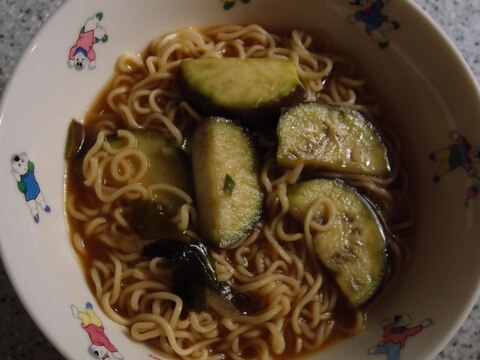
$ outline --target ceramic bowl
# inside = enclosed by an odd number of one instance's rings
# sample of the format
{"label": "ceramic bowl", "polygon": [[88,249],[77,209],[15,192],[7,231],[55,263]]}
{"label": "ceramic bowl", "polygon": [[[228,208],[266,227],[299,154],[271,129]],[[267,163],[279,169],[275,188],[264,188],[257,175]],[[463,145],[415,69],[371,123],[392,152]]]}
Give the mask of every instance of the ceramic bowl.
{"label": "ceramic bowl", "polygon": [[[315,359],[399,359],[426,359],[434,357],[446,344],[470,311],[479,293],[480,267],[478,260],[480,241],[478,233],[480,215],[479,178],[476,173],[480,140],[480,89],[459,54],[434,23],[411,1],[376,1],[377,24],[360,14],[363,1],[337,0],[312,1],[266,0],[144,0],[133,3],[127,0],[81,0],[66,2],[40,32],[25,52],[4,95],[0,116],[0,197],[2,201],[0,224],[2,259],[18,294],[36,323],[58,350],[67,358],[90,359],[91,339],[71,310],[85,311],[89,302],[103,323],[105,333],[125,359],[160,359],[153,349],[130,339],[127,330],[113,322],[101,309],[87,285],[79,262],[70,243],[65,214],[65,162],[63,156],[67,128],[71,118],[82,119],[84,113],[112,74],[118,56],[125,51],[141,52],[153,37],[181,27],[236,23],[258,23],[268,28],[321,30],[327,33],[338,51],[352,57],[374,93],[379,94],[396,118],[415,196],[415,230],[412,236],[414,246],[410,262],[387,298],[383,299],[369,318],[365,329],[359,334],[334,344],[311,356]],[[86,21],[101,11],[101,26],[109,33],[108,41],[94,44],[96,67],[77,71],[68,66],[69,53]],[[17,185],[18,177],[12,169],[12,158],[26,156],[34,166],[34,176],[49,207],[41,206],[41,201],[29,202]],[[384,329],[396,326],[396,336],[384,336]]]}

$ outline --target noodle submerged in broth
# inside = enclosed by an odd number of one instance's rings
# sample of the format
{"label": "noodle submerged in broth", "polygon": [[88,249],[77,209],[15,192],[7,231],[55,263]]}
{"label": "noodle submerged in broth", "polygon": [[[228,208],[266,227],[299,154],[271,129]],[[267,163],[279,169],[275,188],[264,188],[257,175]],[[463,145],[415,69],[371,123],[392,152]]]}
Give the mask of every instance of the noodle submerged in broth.
{"label": "noodle submerged in broth", "polygon": [[[309,354],[335,339],[362,331],[366,317],[366,306],[354,310],[348,306],[328,270],[318,262],[311,245],[316,232],[322,231],[321,224],[298,224],[289,215],[288,187],[301,181],[318,177],[341,179],[367,196],[375,203],[394,236],[388,236],[388,248],[391,266],[388,283],[405,261],[406,250],[402,244],[403,231],[411,226],[410,213],[398,215],[399,204],[408,192],[408,178],[401,164],[398,141],[382,118],[379,108],[366,89],[365,82],[357,77],[354,64],[347,59],[331,52],[329,41],[325,36],[295,30],[287,35],[272,34],[258,25],[233,25],[201,29],[184,29],[155,38],[143,54],[124,53],[118,60],[116,72],[111,82],[84,118],[86,137],[80,154],[68,163],[66,205],[73,246],[83,263],[89,284],[98,301],[111,319],[128,328],[133,339],[147,342],[162,355],[187,359],[288,359]],[[392,167],[389,177],[380,177],[321,170],[309,170],[300,162],[290,167],[280,166],[276,159],[277,138],[274,130],[254,134],[260,154],[260,183],[265,194],[263,216],[243,240],[227,248],[208,245],[209,259],[218,282],[229,284],[236,292],[246,295],[254,306],[248,311],[236,311],[209,303],[200,311],[187,309],[182,299],[172,291],[172,262],[161,256],[151,258],[142,256],[142,249],[153,241],[143,239],[131,229],[132,204],[141,200],[162,201],[166,196],[177,205],[163,215],[188,241],[201,242],[195,197],[180,178],[177,183],[142,181],[152,165],[152,159],[137,147],[136,129],[143,128],[161,133],[190,159],[189,138],[204,118],[184,99],[176,81],[181,60],[201,57],[212,58],[232,57],[289,59],[295,64],[307,100],[345,106],[361,112],[382,131],[388,144]],[[310,222],[319,222],[311,214]]]}

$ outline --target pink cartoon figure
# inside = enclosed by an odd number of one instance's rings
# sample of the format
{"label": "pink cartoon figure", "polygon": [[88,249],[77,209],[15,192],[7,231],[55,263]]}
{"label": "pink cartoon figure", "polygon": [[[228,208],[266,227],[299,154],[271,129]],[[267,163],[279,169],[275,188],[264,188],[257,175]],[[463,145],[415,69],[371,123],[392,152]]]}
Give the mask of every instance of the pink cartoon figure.
{"label": "pink cartoon figure", "polygon": [[80,31],[79,36],[74,46],[70,49],[69,60],[69,66],[82,71],[89,63],[89,68],[94,69],[96,66],[96,54],[93,48],[96,43],[100,42],[104,43],[108,41],[108,36],[106,30],[101,26],[99,24],[103,17],[103,12],[98,12],[95,16],[88,19]]}
{"label": "pink cartoon figure", "polygon": [[110,341],[106,335],[104,327],[100,319],[93,310],[93,305],[87,301],[85,311],[79,311],[77,307],[72,304],[71,309],[74,317],[81,320],[83,329],[88,333],[91,343],[88,349],[90,354],[96,359],[109,360],[120,360],[124,359],[123,355],[119,353],[115,346]]}
{"label": "pink cartoon figure", "polygon": [[400,360],[401,350],[405,345],[408,337],[414,336],[427,327],[433,324],[432,320],[428,318],[424,320],[421,324],[414,326],[410,326],[412,321],[409,315],[405,314],[401,315],[395,315],[392,319],[387,319],[382,322],[383,330],[383,339],[375,346],[369,349],[367,353],[377,355],[382,354],[386,355],[388,360]]}
{"label": "pink cartoon figure", "polygon": [[349,22],[352,23],[361,22],[365,24],[365,29],[367,33],[373,40],[377,42],[380,48],[385,48],[389,45],[389,41],[385,35],[385,32],[398,29],[401,25],[397,22],[391,20],[381,12],[383,8],[390,0],[356,0],[349,3],[358,7],[358,11],[349,17]]}

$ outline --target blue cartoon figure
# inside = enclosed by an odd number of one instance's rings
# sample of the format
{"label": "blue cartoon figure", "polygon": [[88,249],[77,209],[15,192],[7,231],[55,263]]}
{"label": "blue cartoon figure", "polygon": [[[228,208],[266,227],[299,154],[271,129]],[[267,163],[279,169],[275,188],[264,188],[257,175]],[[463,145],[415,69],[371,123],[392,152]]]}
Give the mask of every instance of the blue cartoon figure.
{"label": "blue cartoon figure", "polygon": [[469,141],[455,130],[450,132],[450,138],[453,142],[453,143],[430,154],[428,159],[439,163],[432,181],[439,182],[442,176],[447,172],[452,171],[458,168],[462,168],[471,180],[471,186],[466,190],[465,207],[469,207],[469,201],[479,195],[479,186],[480,178],[477,174],[477,170],[474,165],[480,161],[480,146],[472,146]]}
{"label": "blue cartoon figure", "polygon": [[349,17],[350,24],[351,23],[361,22],[365,24],[365,30],[372,39],[377,42],[380,48],[385,48],[389,45],[389,41],[384,33],[393,30],[397,29],[401,26],[398,22],[389,20],[389,18],[381,12],[383,8],[390,0],[356,0],[349,4],[354,5],[359,9],[356,13]]}
{"label": "blue cartoon figure", "polygon": [[388,360],[396,360],[400,359],[401,350],[405,345],[407,338],[416,335],[426,327],[431,326],[433,322],[430,318],[425,319],[422,323],[415,326],[410,326],[411,322],[410,316],[406,314],[401,315],[395,315],[392,319],[387,319],[382,322],[383,330],[383,339],[375,346],[369,349],[367,353],[377,355],[382,354],[386,355]]}
{"label": "blue cartoon figure", "polygon": [[[225,10],[229,10],[229,9],[233,8],[237,0],[220,0],[225,4],[223,6]],[[250,0],[241,0],[241,2],[246,4],[250,2]]]}
{"label": "blue cartoon figure", "polygon": [[100,42],[104,43],[109,40],[106,30],[101,26],[99,24],[103,17],[103,13],[99,12],[93,17],[89,18],[80,31],[78,38],[74,46],[70,49],[69,58],[69,66],[82,71],[89,63],[89,68],[92,69],[96,67],[96,54],[93,48],[96,43]]}
{"label": "blue cartoon figure", "polygon": [[35,166],[27,157],[26,153],[12,155],[11,160],[12,174],[17,182],[18,189],[24,194],[25,198],[35,222],[39,224],[39,207],[48,213],[52,210],[49,207],[37,181],[35,175]]}
{"label": "blue cartoon figure", "polygon": [[96,359],[109,360],[122,360],[124,357],[109,340],[105,333],[105,330],[102,322],[93,309],[93,305],[89,302],[86,303],[85,311],[81,311],[74,305],[70,306],[74,317],[80,320],[82,328],[86,331],[90,339],[91,343],[88,349],[89,353]]}
{"label": "blue cartoon figure", "polygon": [[475,163],[480,161],[480,147],[471,145],[467,139],[454,130],[450,134],[450,139],[454,141],[454,143],[437,151],[430,154],[429,159],[439,163],[433,180],[434,182],[438,182],[447,171],[451,171],[457,168],[463,168],[467,175],[473,178],[478,178],[477,171],[474,166]]}

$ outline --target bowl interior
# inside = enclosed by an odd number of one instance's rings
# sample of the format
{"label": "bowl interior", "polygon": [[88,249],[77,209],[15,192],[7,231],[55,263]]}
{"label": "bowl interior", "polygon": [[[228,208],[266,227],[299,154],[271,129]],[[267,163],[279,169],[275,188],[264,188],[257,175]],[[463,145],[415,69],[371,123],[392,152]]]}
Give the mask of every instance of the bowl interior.
{"label": "bowl interior", "polygon": [[[437,183],[433,180],[443,162],[429,159],[430,154],[443,150],[451,152],[456,141],[450,134],[455,130],[471,144],[480,144],[479,129],[480,107],[478,87],[457,53],[435,25],[410,1],[389,3],[382,11],[399,24],[400,28],[385,33],[390,45],[383,49],[365,30],[365,23],[347,21],[358,9],[348,1],[325,0],[321,2],[280,0],[222,1],[166,1],[146,0],[134,5],[126,0],[111,1],[69,1],[53,17],[28,48],[5,93],[0,120],[0,168],[5,169],[0,179],[0,191],[4,206],[0,222],[2,259],[18,293],[35,321],[60,351],[67,357],[88,358],[89,340],[71,310],[86,311],[86,303],[90,302],[101,318],[109,338],[124,356],[131,359],[156,358],[153,350],[128,338],[127,330],[110,320],[101,310],[87,286],[80,264],[71,246],[64,214],[65,163],[63,157],[67,126],[72,118],[81,119],[93,100],[113,73],[117,57],[125,51],[140,52],[155,36],[181,27],[236,23],[256,23],[273,30],[301,29],[328,33],[337,51],[353,58],[372,91],[384,101],[393,125],[400,138],[414,193],[416,225],[412,237],[415,244],[411,256],[411,262],[388,295],[371,313],[365,331],[321,352],[322,359],[371,358],[367,351],[383,339],[382,321],[397,315],[408,315],[412,327],[433,320],[433,325],[410,340],[401,351],[404,358],[426,358],[434,356],[441,349],[469,312],[477,296],[480,271],[476,257],[480,249],[475,233],[479,225],[479,200],[474,196],[478,180],[467,172],[476,167],[472,161],[470,170],[460,166],[445,173]],[[108,42],[96,45],[96,69],[76,71],[67,66],[68,53],[86,19],[101,11],[103,15],[102,24],[109,34]],[[24,197],[18,190],[11,174],[11,156],[24,153],[35,165],[35,174],[52,212],[40,212],[39,224],[34,221]]]}

